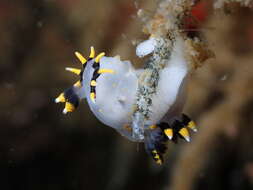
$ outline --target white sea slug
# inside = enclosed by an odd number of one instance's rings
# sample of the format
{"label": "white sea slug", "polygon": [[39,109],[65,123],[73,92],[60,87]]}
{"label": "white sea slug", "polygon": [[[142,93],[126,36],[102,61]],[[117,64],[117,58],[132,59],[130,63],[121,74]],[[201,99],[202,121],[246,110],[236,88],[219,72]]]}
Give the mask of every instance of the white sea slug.
{"label": "white sea slug", "polygon": [[163,155],[166,150],[166,144],[169,139],[176,143],[179,136],[187,141],[191,141],[187,128],[191,128],[194,131],[196,131],[195,123],[189,117],[182,113],[183,106],[185,101],[185,88],[187,80],[188,68],[188,64],[184,56],[184,43],[182,39],[178,37],[174,42],[173,49],[168,49],[164,40],[160,39],[151,38],[137,45],[136,54],[141,57],[152,54],[147,63],[145,69],[135,69],[129,61],[121,61],[119,56],[113,57],[106,57],[104,52],[95,57],[95,52],[92,46],[88,61],[78,52],[74,53],[83,65],[83,69],[67,68],[65,69],[80,76],[80,80],[76,82],[73,86],[61,93],[55,100],[56,103],[61,102],[65,102],[64,114],[74,111],[81,99],[86,98],[90,108],[94,114],[102,123],[115,129],[122,135],[132,141],[139,142],[144,142],[146,150],[159,165],[163,162]]}

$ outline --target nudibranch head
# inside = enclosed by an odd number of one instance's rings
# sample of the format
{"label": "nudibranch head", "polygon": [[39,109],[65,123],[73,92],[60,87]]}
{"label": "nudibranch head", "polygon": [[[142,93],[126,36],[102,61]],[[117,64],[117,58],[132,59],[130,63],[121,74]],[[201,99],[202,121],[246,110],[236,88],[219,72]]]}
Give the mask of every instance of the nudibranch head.
{"label": "nudibranch head", "polygon": [[106,57],[105,53],[101,53],[96,56],[94,48],[91,47],[89,58],[85,59],[80,53],[76,52],[76,56],[82,64],[82,69],[66,68],[66,70],[72,72],[81,78],[72,86],[59,95],[55,100],[56,103],[62,102],[65,103],[64,114],[74,111],[77,107],[81,99],[86,99],[91,110],[98,119],[104,124],[113,128],[131,141],[144,142],[146,150],[159,165],[163,162],[163,155],[166,149],[166,143],[169,139],[176,143],[179,136],[187,141],[190,141],[190,136],[187,127],[196,132],[195,124],[186,114],[181,114],[185,98],[185,87],[187,79],[188,67],[187,62],[183,54],[184,45],[182,39],[177,39],[174,43],[173,49],[169,49],[166,45],[167,42],[161,39],[150,38],[150,39],[140,44],[137,48],[137,56],[142,57],[152,53],[145,69],[135,69],[129,61],[121,61],[119,56],[113,57]]}
{"label": "nudibranch head", "polygon": [[91,47],[91,52],[88,60],[85,59],[79,52],[74,53],[83,65],[82,69],[71,68],[67,67],[66,70],[74,73],[80,76],[80,79],[74,85],[63,92],[59,96],[55,101],[56,103],[61,102],[66,102],[63,113],[66,113],[74,111],[81,99],[86,98],[90,108],[96,117],[105,124],[116,129],[123,135],[136,142],[132,137],[131,129],[126,127],[131,125],[132,115],[134,111],[134,107],[135,97],[138,85],[137,72],[132,66],[129,61],[121,61],[119,56],[113,57],[106,57],[104,53],[101,53],[95,57],[95,52],[93,47]]}

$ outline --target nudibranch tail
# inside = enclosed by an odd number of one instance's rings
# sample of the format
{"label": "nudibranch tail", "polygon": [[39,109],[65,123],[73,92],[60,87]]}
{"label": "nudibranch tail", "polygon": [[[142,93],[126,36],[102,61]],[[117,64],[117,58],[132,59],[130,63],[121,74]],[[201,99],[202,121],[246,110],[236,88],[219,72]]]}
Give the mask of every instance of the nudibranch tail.
{"label": "nudibranch tail", "polygon": [[164,134],[162,130],[158,126],[154,125],[153,125],[148,128],[150,129],[145,130],[144,136],[145,134],[144,143],[146,152],[154,159],[156,163],[160,165],[163,163],[164,159],[163,157],[165,153],[167,148],[166,145],[167,139]]}
{"label": "nudibranch tail", "polygon": [[187,128],[195,129],[192,131],[196,132],[196,127],[194,123],[187,115],[183,114],[182,113],[182,117],[179,119],[180,120],[176,119],[171,124],[165,123],[167,122],[162,122],[156,125],[152,125],[147,128],[144,132],[145,136],[144,141],[146,152],[151,155],[154,160],[155,160],[157,164],[162,164],[164,159],[164,155],[166,151],[166,144],[168,140],[172,140],[172,142],[177,143],[179,137],[183,139],[188,142],[190,142],[190,134]]}

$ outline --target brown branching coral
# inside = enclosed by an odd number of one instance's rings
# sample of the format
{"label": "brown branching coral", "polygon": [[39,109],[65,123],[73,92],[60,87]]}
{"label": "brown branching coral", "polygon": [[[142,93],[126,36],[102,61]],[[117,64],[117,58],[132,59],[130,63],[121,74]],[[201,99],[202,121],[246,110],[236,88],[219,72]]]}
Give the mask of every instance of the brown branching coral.
{"label": "brown branching coral", "polygon": [[188,29],[184,25],[187,18],[191,17],[190,12],[194,3],[192,0],[186,0],[172,1],[166,0],[161,2],[158,6],[157,10],[152,19],[145,25],[143,29],[144,33],[148,34],[152,36],[159,37],[164,39],[168,39],[172,41],[177,35],[181,36],[185,39],[186,51],[186,55],[191,64],[193,68],[197,68],[202,63],[209,58],[213,57],[213,53],[209,50],[207,44],[200,38],[195,35],[193,39],[187,36]]}
{"label": "brown branching coral", "polygon": [[247,7],[252,7],[253,5],[253,1],[251,0],[215,0],[214,5],[214,6],[216,9],[223,8],[227,3],[227,5],[230,4],[234,3],[238,3],[242,6]]}
{"label": "brown branching coral", "polygon": [[[252,101],[253,94],[252,87],[252,78],[253,72],[252,64],[253,54],[248,51],[243,50],[245,45],[252,51],[252,42],[241,44],[236,43],[236,39],[239,38],[243,41],[250,37],[247,35],[239,35],[244,33],[243,31],[250,27],[253,14],[251,10],[246,8],[238,8],[234,15],[227,16],[220,14],[213,16],[207,24],[216,25],[215,32],[209,31],[206,34],[208,40],[214,50],[216,57],[205,66],[203,74],[199,74],[198,78],[192,81],[201,80],[206,81],[206,84],[200,84],[194,87],[202,89],[200,93],[209,94],[219,91],[215,101],[207,110],[203,106],[199,124],[202,128],[191,145],[186,146],[176,167],[173,182],[170,188],[175,190],[192,189],[200,187],[205,184],[211,185],[206,189],[213,189],[219,187],[223,184],[227,184],[227,188],[246,188],[252,185],[252,178],[242,171],[247,164],[252,162],[252,152],[249,147],[252,142],[252,124],[251,120],[252,114],[252,109],[250,109],[251,116],[246,116],[249,110],[247,105]],[[240,159],[244,160],[236,169],[231,166],[231,172],[238,172],[234,178],[222,181],[218,184],[211,184],[207,180],[220,177],[216,172],[230,162],[237,165]],[[220,160],[216,159],[216,163],[213,163],[215,170],[208,167],[221,153],[232,159],[230,160]],[[235,185],[231,182],[240,176],[244,180]],[[216,152],[221,147],[223,143],[228,152]],[[217,85],[208,84],[208,81],[217,80]],[[230,44],[225,42],[231,38]],[[206,100],[201,99],[203,105]],[[201,180],[206,181],[201,183]],[[202,175],[207,177],[200,177]],[[197,94],[193,93],[193,96]]]}

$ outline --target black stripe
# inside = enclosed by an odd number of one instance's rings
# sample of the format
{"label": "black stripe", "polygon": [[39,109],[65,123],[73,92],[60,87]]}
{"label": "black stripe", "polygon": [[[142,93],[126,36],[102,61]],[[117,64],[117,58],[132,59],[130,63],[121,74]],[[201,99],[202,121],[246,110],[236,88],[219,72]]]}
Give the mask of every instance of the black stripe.
{"label": "black stripe", "polygon": [[82,69],[80,73],[80,82],[84,81],[83,80],[83,75],[84,69]]}
{"label": "black stripe", "polygon": [[99,69],[100,67],[100,63],[98,62],[99,63],[94,62],[92,67],[95,69]]}
{"label": "black stripe", "polygon": [[190,121],[191,123],[191,120],[187,115],[183,114],[182,115],[182,121],[183,125],[187,126],[189,123]]}
{"label": "black stripe", "polygon": [[95,86],[90,86],[90,90],[91,94],[93,91],[95,94],[96,91]]}
{"label": "black stripe", "polygon": [[[98,72],[100,68],[100,63],[98,62],[99,63],[94,62],[92,66],[94,69],[93,75],[91,81],[90,82],[94,80],[96,82],[97,79],[100,75]],[[95,97],[96,95],[96,86],[91,86],[90,84],[90,93],[95,93]]]}
{"label": "black stripe", "polygon": [[74,105],[75,108],[77,108],[79,104],[79,97],[78,97],[73,89],[73,87],[71,87],[67,89],[64,91],[64,97],[66,98],[67,102],[69,102]]}
{"label": "black stripe", "polygon": [[99,68],[95,70],[92,77],[92,80],[95,80],[101,75],[98,73],[99,69]]}

